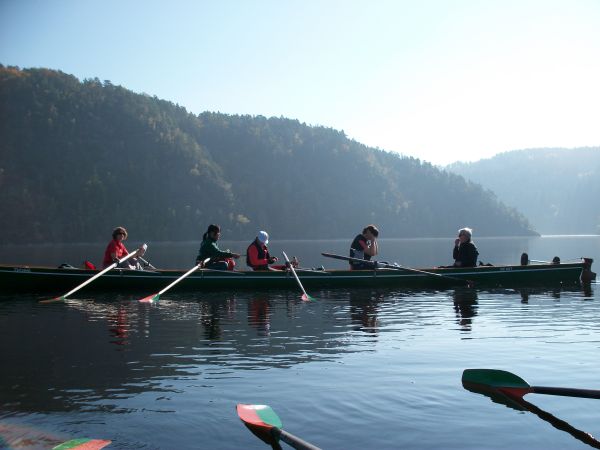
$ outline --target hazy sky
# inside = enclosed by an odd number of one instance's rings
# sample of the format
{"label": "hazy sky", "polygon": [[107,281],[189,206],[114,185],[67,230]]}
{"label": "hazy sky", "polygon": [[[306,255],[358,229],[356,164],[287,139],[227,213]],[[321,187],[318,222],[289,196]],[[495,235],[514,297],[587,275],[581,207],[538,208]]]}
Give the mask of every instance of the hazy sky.
{"label": "hazy sky", "polygon": [[304,0],[172,1],[0,0],[0,64],[26,67],[49,67],[81,78],[97,78],[178,103],[194,113],[210,110],[224,113],[290,117],[310,124],[342,129],[350,137],[368,145],[409,155],[437,164],[488,157],[501,151],[537,147],[600,146],[600,0],[414,0],[368,1]]}

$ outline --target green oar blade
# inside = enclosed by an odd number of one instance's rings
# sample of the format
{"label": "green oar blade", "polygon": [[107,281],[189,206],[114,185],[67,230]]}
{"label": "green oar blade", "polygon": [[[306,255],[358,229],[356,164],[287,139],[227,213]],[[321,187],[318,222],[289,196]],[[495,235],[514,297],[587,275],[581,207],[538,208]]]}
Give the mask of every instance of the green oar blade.
{"label": "green oar blade", "polygon": [[243,422],[250,425],[259,427],[268,428],[276,427],[277,428],[282,428],[282,422],[275,412],[267,405],[259,405],[237,404],[237,411],[238,415]]}
{"label": "green oar blade", "polygon": [[518,388],[527,389],[531,387],[525,380],[514,374],[503,370],[489,369],[467,369],[463,371],[462,379],[463,383],[466,382],[474,384],[483,385],[498,389],[503,388]]}

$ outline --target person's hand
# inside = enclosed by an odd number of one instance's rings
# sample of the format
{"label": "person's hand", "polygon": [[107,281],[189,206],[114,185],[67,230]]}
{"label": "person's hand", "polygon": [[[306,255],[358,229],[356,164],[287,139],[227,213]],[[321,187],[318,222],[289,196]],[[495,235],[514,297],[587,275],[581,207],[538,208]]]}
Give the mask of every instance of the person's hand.
{"label": "person's hand", "polygon": [[456,246],[458,246],[460,242],[460,239],[456,238],[458,239],[455,239],[454,244]]}

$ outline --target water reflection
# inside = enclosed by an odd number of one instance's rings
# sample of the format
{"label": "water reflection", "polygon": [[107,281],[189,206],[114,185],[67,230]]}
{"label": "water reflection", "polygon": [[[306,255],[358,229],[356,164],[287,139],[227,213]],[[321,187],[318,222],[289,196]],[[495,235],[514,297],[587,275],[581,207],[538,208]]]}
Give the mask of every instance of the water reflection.
{"label": "water reflection", "polygon": [[477,316],[478,300],[478,295],[476,289],[465,287],[455,289],[452,296],[453,298],[453,303],[458,325],[460,325],[462,331],[471,331],[473,322],[473,317]]}
{"label": "water reflection", "polygon": [[249,325],[255,328],[259,336],[270,336],[270,327],[271,305],[267,295],[261,295],[251,299],[248,303],[248,321]]}
{"label": "water reflection", "polygon": [[[243,371],[289,368],[308,362],[326,362],[342,360],[346,354],[376,350],[379,343],[411,341],[439,326],[440,318],[460,326],[460,332],[473,332],[476,316],[485,316],[482,310],[511,324],[503,304],[512,300],[528,302],[530,298],[573,298],[573,292],[540,290],[481,291],[460,287],[450,292],[375,290],[329,291],[311,292],[319,301],[303,303],[297,294],[288,292],[250,293],[227,292],[174,294],[152,305],[138,303],[139,296],[122,296],[108,295],[94,299],[70,299],[63,303],[39,306],[35,297],[0,300],[0,338],[5,365],[0,373],[0,410],[21,411],[61,411],[72,410],[128,412],[137,408],[124,400],[153,393],[162,398],[169,393],[180,392],[183,380],[211,380],[242,376]],[[586,298],[593,298],[591,289],[583,292]],[[489,305],[497,301],[501,306]]]}
{"label": "water reflection", "polygon": [[351,322],[356,326],[352,329],[356,331],[361,331],[376,336],[378,329],[378,319],[377,317],[379,304],[384,301],[385,297],[383,293],[373,292],[367,296],[352,291],[349,296],[350,314]]}

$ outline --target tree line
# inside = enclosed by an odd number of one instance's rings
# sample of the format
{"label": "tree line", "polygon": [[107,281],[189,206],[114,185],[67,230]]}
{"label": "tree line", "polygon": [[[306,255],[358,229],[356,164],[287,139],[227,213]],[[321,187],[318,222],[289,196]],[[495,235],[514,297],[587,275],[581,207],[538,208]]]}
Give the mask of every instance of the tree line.
{"label": "tree line", "polygon": [[368,147],[349,138],[341,131],[319,126],[310,126],[293,119],[206,112],[196,115],[171,102],[133,92],[97,78],[81,80],[59,71],[0,66],[0,227],[3,231],[0,243],[71,242],[102,242],[115,225],[125,225],[129,231],[148,240],[176,241],[199,239],[209,223],[219,223],[231,239],[247,239],[263,228],[279,238],[315,239],[352,237],[368,223],[377,223],[385,237],[417,237],[452,236],[460,226],[472,226],[478,235],[530,235],[537,234],[522,214],[499,201],[497,197],[477,184],[416,159]]}

